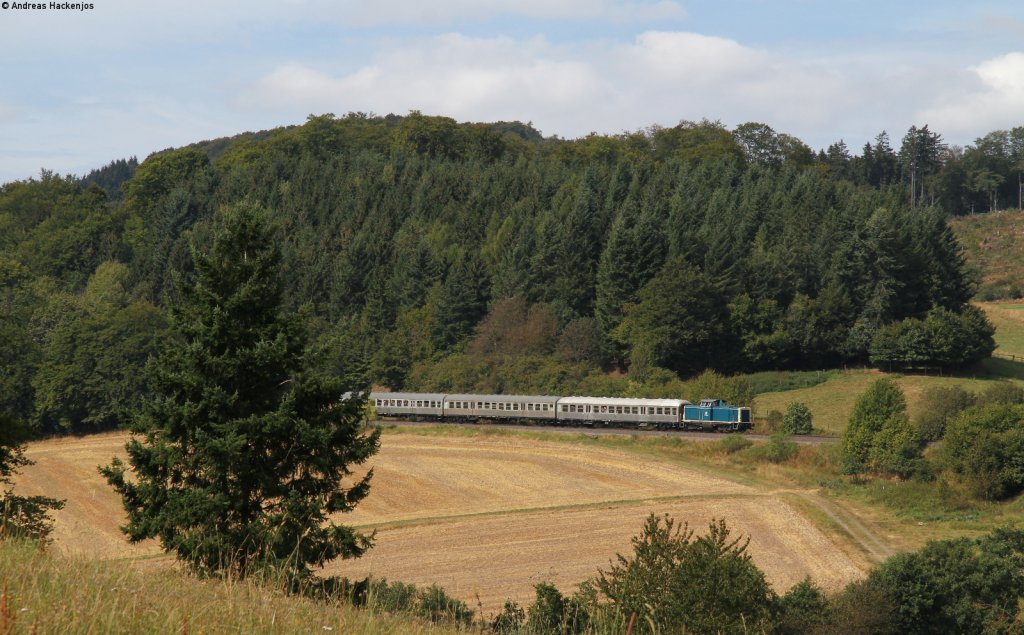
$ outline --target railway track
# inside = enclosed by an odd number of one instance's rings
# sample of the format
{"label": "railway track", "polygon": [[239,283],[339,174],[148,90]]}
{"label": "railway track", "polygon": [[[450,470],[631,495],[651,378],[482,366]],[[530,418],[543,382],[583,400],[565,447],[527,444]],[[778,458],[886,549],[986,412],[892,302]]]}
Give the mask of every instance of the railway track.
{"label": "railway track", "polygon": [[[486,429],[499,429],[519,431],[543,431],[586,434],[593,435],[623,435],[676,437],[699,441],[718,441],[726,436],[720,433],[673,430],[656,430],[603,427],[545,426],[536,425],[493,423],[482,424],[448,423],[432,421],[413,421],[388,419],[375,422],[384,425],[397,425],[415,427],[445,425]],[[839,441],[838,437],[803,435],[791,437],[796,443],[810,445],[830,444]],[[743,436],[753,441],[767,441],[771,435],[750,433],[742,433]]]}

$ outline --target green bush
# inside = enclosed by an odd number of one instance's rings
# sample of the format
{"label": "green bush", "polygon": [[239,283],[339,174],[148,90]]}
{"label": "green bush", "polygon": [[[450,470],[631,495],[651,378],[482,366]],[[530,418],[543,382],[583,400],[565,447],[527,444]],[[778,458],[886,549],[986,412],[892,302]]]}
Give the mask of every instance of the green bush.
{"label": "green bush", "polygon": [[547,583],[540,583],[535,586],[535,601],[528,609],[527,627],[529,633],[560,635],[570,635],[586,632],[589,622],[589,613],[578,598],[564,596],[554,585]]}
{"label": "green bush", "polygon": [[794,456],[798,450],[798,444],[792,440],[790,435],[780,431],[772,434],[767,442],[750,450],[750,454],[758,460],[765,461],[777,464],[786,462]]}
{"label": "green bush", "polygon": [[913,422],[918,435],[923,441],[935,441],[941,439],[944,435],[947,421],[975,403],[977,398],[973,393],[957,386],[951,387],[929,387],[924,390],[920,403],[918,413]]}
{"label": "green bush", "polygon": [[987,500],[1000,500],[1024,491],[1024,405],[994,403],[989,405],[970,408],[948,422],[941,453],[942,465],[965,485],[972,496]]}
{"label": "green bush", "polygon": [[507,600],[504,605],[503,609],[494,619],[491,623],[491,630],[500,635],[511,635],[519,632],[523,627],[526,615],[525,611],[515,601]]}
{"label": "green bush", "polygon": [[724,521],[712,521],[706,534],[698,537],[685,525],[678,529],[670,517],[660,518],[652,514],[648,518],[640,535],[633,538],[633,555],[619,555],[608,571],[601,571],[594,584],[600,596],[625,620],[636,614],[633,633],[730,633],[770,631],[775,595],[765,578],[746,552],[747,540],[732,537]]}
{"label": "green bush", "polygon": [[804,435],[813,433],[812,417],[811,413],[805,404],[798,402],[789,403],[783,419],[782,431],[791,435]]}
{"label": "green bush", "polygon": [[779,431],[782,427],[784,419],[783,413],[777,410],[771,410],[768,414],[766,423],[769,431],[774,432]]}

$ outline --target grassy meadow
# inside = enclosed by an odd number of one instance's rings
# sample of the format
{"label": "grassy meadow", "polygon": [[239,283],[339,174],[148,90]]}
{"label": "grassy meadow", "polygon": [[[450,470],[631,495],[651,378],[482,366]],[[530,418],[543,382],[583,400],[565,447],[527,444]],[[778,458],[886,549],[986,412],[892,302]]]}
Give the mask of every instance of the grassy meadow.
{"label": "grassy meadow", "polygon": [[838,435],[842,433],[856,400],[872,381],[887,376],[894,378],[905,394],[911,419],[917,413],[924,390],[930,387],[948,387],[957,386],[979,393],[999,380],[1024,381],[1024,303],[983,302],[978,304],[996,328],[997,357],[986,360],[974,368],[957,375],[892,374],[872,369],[856,369],[829,372],[824,382],[791,390],[771,391],[758,394],[754,403],[754,416],[762,422],[771,410],[784,411],[790,402],[801,402],[808,406],[813,416],[814,427],[825,434]]}
{"label": "grassy meadow", "polygon": [[4,635],[26,633],[95,634],[240,633],[340,633],[366,635],[389,634],[439,634],[456,632],[450,628],[368,609],[357,609],[344,602],[322,602],[288,596],[273,583],[200,579],[161,566],[145,569],[118,561],[64,556],[51,549],[42,550],[37,543],[17,540],[0,540],[0,631]]}

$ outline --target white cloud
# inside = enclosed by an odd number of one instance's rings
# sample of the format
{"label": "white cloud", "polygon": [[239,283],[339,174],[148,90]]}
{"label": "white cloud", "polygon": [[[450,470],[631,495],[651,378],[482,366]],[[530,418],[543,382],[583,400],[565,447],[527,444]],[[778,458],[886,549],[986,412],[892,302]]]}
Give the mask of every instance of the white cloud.
{"label": "white cloud", "polygon": [[967,135],[980,136],[989,131],[1017,126],[1024,124],[1024,52],[1014,52],[989,59],[958,74],[952,82],[951,89],[920,111],[919,119],[929,123],[932,129],[943,131],[948,136],[952,135],[963,136]]}
{"label": "white cloud", "polygon": [[719,118],[731,125],[751,120],[765,121],[782,130],[801,132],[809,124],[835,118],[857,102],[845,92],[844,77],[823,67],[798,63],[727,39],[684,32],[649,31],[626,43],[603,41],[559,47],[541,38],[518,40],[506,37],[476,38],[450,34],[407,43],[380,54],[356,70],[336,75],[297,61],[281,65],[252,85],[236,103],[244,109],[272,109],[297,117],[307,113],[361,111],[404,113],[410,110],[449,115],[461,120],[531,119],[545,133],[566,136],[637,129],[655,123],[671,126],[683,119]]}

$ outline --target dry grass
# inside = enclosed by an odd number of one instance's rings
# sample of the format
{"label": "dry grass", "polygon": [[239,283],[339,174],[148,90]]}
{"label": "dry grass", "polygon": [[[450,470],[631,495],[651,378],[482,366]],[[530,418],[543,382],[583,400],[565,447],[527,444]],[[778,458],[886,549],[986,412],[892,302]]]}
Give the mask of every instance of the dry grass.
{"label": "dry grass", "polygon": [[[662,456],[601,445],[582,436],[578,442],[542,440],[511,435],[434,436],[386,433],[381,453],[372,461],[376,473],[371,494],[355,513],[344,516],[344,522],[378,530],[376,547],[364,559],[331,564],[326,573],[354,577],[366,575],[422,584],[441,583],[453,595],[488,614],[498,611],[506,598],[528,601],[534,583],[549,580],[568,590],[628,547],[647,513],[668,513],[700,530],[713,518],[724,518],[740,532],[752,536],[751,553],[780,592],[808,574],[830,589],[861,576],[872,560],[857,556],[857,549],[842,549],[787,501],[786,491],[774,491],[750,479],[725,477],[722,471],[683,456],[670,461]],[[17,484],[23,492],[40,491],[68,499],[68,506],[57,515],[57,544],[65,552],[127,558],[160,569],[171,568],[154,545],[129,547],[116,528],[124,518],[119,504],[95,471],[95,466],[122,452],[122,434],[34,443],[27,454],[39,463],[26,471]]]}
{"label": "dry grass", "polygon": [[35,543],[0,540],[0,630],[4,633],[102,634],[235,633],[349,633],[365,635],[449,633],[453,630],[401,617],[383,615],[337,602],[328,603],[287,596],[270,585],[246,581],[199,580],[166,567],[144,573],[115,561],[63,555],[40,550]]}

